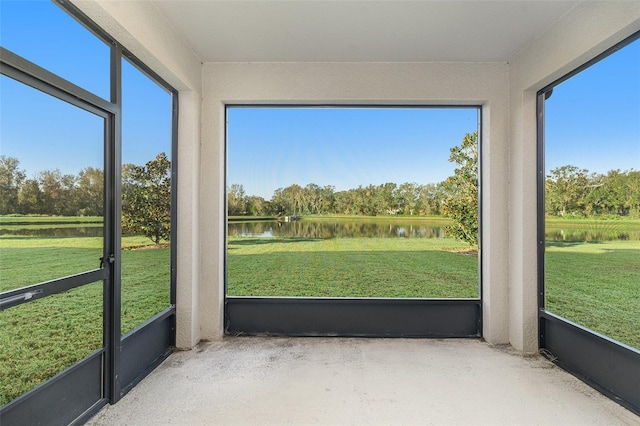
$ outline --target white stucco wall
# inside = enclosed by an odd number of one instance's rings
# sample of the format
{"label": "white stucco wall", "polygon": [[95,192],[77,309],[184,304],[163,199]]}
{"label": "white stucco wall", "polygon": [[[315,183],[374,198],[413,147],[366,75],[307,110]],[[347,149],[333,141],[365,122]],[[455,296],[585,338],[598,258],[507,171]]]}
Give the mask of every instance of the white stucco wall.
{"label": "white stucco wall", "polygon": [[441,104],[483,104],[483,227],[484,332],[487,340],[496,343],[508,343],[508,333],[507,248],[507,223],[508,141],[508,66],[503,64],[429,63],[208,63],[203,66],[202,166],[201,243],[203,259],[209,259],[201,268],[202,298],[207,302],[200,306],[203,324],[203,338],[219,338],[223,331],[223,282],[224,248],[222,244],[225,230],[224,215],[224,136],[224,104],[414,104],[418,105]]}
{"label": "white stucco wall", "polygon": [[73,0],[74,4],[98,25],[175,88],[179,91],[178,160],[178,196],[177,247],[177,346],[181,348],[191,348],[201,339],[199,315],[199,236],[198,227],[199,223],[200,141],[201,78],[201,63],[190,48],[174,30],[159,10],[150,3],[141,1]]}
{"label": "white stucco wall", "polygon": [[510,61],[510,171],[509,222],[510,233],[509,244],[509,316],[510,330],[509,341],[518,351],[535,352],[538,346],[537,319],[537,251],[536,126],[536,92],[604,51],[640,29],[640,1],[587,1],[580,4],[554,24],[549,30]]}

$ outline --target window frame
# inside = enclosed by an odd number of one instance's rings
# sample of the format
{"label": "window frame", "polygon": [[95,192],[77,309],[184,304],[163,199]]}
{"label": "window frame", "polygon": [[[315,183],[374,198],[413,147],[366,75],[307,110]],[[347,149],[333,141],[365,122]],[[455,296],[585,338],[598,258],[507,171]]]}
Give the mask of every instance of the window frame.
{"label": "window frame", "polygon": [[588,61],[537,91],[536,104],[537,157],[537,261],[538,317],[538,339],[540,352],[550,360],[604,394],[640,416],[640,383],[636,380],[640,375],[640,349],[636,349],[547,311],[545,307],[545,213],[546,182],[545,161],[545,102],[552,94],[555,87],[628,45],[640,39],[640,30],[612,46]]}
{"label": "window frame", "polygon": [[319,297],[229,296],[227,292],[228,270],[227,258],[228,232],[227,180],[228,124],[225,129],[224,144],[224,195],[224,221],[225,225],[224,240],[224,331],[225,335],[326,336],[411,337],[482,337],[483,269],[482,255],[483,237],[483,189],[483,154],[483,105],[474,103],[466,104],[366,104],[296,103],[260,104],[230,103],[224,105],[224,122],[228,123],[227,115],[229,108],[340,108],[473,109],[477,110],[478,152],[478,298],[459,298],[442,299],[434,298],[372,298],[350,297]]}

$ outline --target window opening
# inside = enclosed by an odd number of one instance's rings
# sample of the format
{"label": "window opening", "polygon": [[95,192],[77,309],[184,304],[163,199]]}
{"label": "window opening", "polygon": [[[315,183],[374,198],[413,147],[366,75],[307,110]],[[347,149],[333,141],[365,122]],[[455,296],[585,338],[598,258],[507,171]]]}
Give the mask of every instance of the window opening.
{"label": "window opening", "polygon": [[[74,106],[2,75],[0,81],[2,89],[0,145],[0,293],[99,269],[104,245],[103,227],[104,203],[104,118]],[[103,292],[102,281],[56,294],[19,306],[0,311],[0,374],[3,378],[0,385],[0,407],[103,347]],[[74,126],[60,127],[58,122],[73,122]]]}
{"label": "window opening", "polygon": [[121,241],[122,253],[122,330],[123,334],[170,306],[171,264],[172,141],[172,95],[127,60],[122,60],[122,224],[123,232]]}
{"label": "window opening", "polygon": [[479,107],[444,108],[428,107],[290,107],[228,106],[227,111],[227,199],[228,221],[227,256],[227,296],[398,298],[479,298],[478,213],[479,188],[478,183]]}
{"label": "window opening", "polygon": [[552,94],[544,102],[544,189],[544,221],[545,237],[544,260],[544,310],[636,349],[640,348],[640,206],[640,40],[636,40],[554,86]]}

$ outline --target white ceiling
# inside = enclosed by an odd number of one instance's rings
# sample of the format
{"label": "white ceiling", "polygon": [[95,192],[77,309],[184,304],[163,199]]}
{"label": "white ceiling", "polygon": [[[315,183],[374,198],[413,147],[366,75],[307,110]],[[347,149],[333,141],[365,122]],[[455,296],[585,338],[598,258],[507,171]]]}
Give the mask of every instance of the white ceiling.
{"label": "white ceiling", "polygon": [[260,1],[242,0],[211,1],[175,0],[149,0],[157,6],[188,43],[203,62],[340,62],[344,61],[403,62],[441,61],[506,62],[576,5],[580,1],[509,1],[479,0],[472,1],[340,0],[264,0]]}

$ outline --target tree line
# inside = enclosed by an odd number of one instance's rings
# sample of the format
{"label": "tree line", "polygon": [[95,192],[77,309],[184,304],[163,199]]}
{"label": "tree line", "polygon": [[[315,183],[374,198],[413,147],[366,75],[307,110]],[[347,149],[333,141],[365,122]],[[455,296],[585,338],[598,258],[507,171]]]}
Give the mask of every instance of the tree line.
{"label": "tree line", "polygon": [[234,182],[227,190],[227,200],[228,216],[285,216],[338,214],[345,215],[370,216],[390,215],[419,216],[444,215],[453,219],[452,224],[446,228],[449,235],[474,245],[478,244],[478,161],[477,132],[465,135],[460,146],[451,147],[449,161],[457,164],[453,175],[439,183],[418,184],[409,182],[398,184],[391,182],[376,185],[372,184],[342,191],[336,191],[334,186],[322,186],[312,183],[303,187],[297,184],[275,190],[271,199],[267,200],[262,197],[246,194],[242,185]]}
{"label": "tree line", "polygon": [[440,193],[445,190],[442,184],[432,184],[422,185],[415,183],[406,183],[398,184],[390,182],[378,185],[359,186],[345,191],[336,191],[334,186],[322,186],[312,183],[303,187],[297,184],[293,184],[285,188],[276,189],[271,199],[266,200],[262,197],[245,194],[242,184],[232,184],[228,189],[228,215],[233,216],[288,216],[322,214],[337,214],[366,216],[389,215],[440,215],[442,210]]}
{"label": "tree line", "polygon": [[0,155],[0,214],[24,214],[79,216],[103,216],[103,200],[104,174],[102,170],[94,167],[87,167],[81,170],[77,175],[61,173],[58,169],[40,171],[31,178],[27,178],[26,172],[19,167],[19,160],[14,157]]}
{"label": "tree line", "polygon": [[[415,216],[443,215],[452,218],[452,223],[447,229],[448,235],[476,245],[478,241],[478,163],[477,132],[464,135],[461,145],[450,148],[449,161],[457,165],[453,175],[438,183],[419,184],[406,182],[401,184],[390,182],[338,191],[332,186],[321,186],[312,183],[303,187],[297,184],[275,190],[271,199],[246,194],[241,184],[232,184],[227,191],[227,206],[229,216],[286,216],[334,214],[368,216],[392,215]],[[15,214],[31,214],[77,216],[102,216],[104,176],[102,169],[87,167],[76,175],[63,174],[58,170],[45,170],[30,178],[19,167],[19,159],[0,155],[0,215]],[[605,174],[598,174],[570,165],[552,169],[545,181],[545,208],[548,215],[567,217],[592,217],[606,215],[621,217],[640,217],[640,171],[612,170]],[[125,164],[122,168],[122,216],[123,230],[146,235],[157,244],[170,238],[171,164],[163,152],[143,166]]]}
{"label": "tree line", "polygon": [[[25,215],[78,216],[102,216],[104,207],[104,173],[102,169],[91,167],[84,168],[77,175],[61,173],[59,169],[40,171],[31,178],[27,178],[26,172],[19,167],[19,159],[0,154],[0,215],[18,214]],[[171,216],[171,164],[165,153],[159,153],[155,158],[144,165],[124,164],[122,168],[122,225],[123,231],[147,236],[157,244],[169,240]]]}
{"label": "tree line", "polygon": [[[439,183],[420,184],[416,183],[386,183],[378,185],[359,186],[345,191],[336,191],[334,186],[320,186],[312,183],[302,187],[296,184],[277,189],[269,200],[254,195],[246,195],[241,184],[232,184],[228,190],[228,215],[273,216],[327,214],[338,214],[368,216],[391,215],[417,216],[450,215],[455,210],[469,209],[474,211],[477,207],[477,191],[470,190],[465,195],[459,190],[465,181],[471,182],[470,188],[474,188],[473,180],[477,178],[472,170],[465,175],[462,171]],[[590,173],[586,170],[570,165],[552,169],[546,178],[545,199],[545,208],[548,215],[562,217],[592,217],[605,215],[640,218],[640,171],[628,171],[612,170],[605,174]]]}
{"label": "tree line", "polygon": [[627,171],[611,170],[605,174],[591,173],[586,169],[582,169],[571,165],[566,165],[551,170],[545,181],[545,210],[548,215],[563,217],[598,217],[604,215],[640,218],[640,171],[631,170]]}

